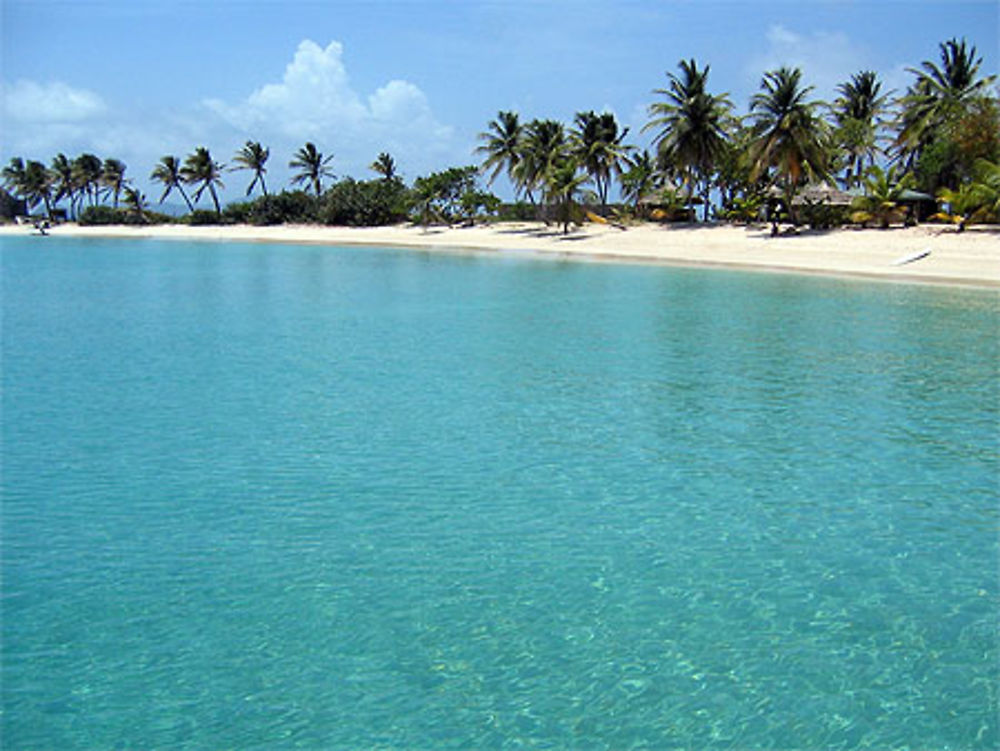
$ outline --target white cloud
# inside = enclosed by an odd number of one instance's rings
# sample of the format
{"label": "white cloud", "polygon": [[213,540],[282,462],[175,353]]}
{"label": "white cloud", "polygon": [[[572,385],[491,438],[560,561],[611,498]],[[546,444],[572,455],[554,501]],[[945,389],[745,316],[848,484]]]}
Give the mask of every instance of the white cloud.
{"label": "white cloud", "polygon": [[20,80],[10,85],[2,85],[4,119],[25,123],[77,123],[103,114],[108,109],[100,96],[93,92],[82,89],[76,89],[60,82],[55,82],[44,84],[26,80]]}
{"label": "white cloud", "polygon": [[850,79],[851,75],[861,70],[872,68],[872,63],[869,54],[842,32],[817,32],[801,34],[780,25],[770,26],[766,36],[767,48],[763,53],[749,62],[745,70],[748,77],[752,78],[751,89],[755,91],[758,87],[763,72],[783,66],[798,67],[802,69],[804,83],[815,87],[814,94],[820,98],[830,99],[835,96],[837,86]]}
{"label": "white cloud", "polygon": [[429,155],[443,155],[452,151],[452,128],[437,121],[425,94],[414,83],[393,79],[364,98],[352,87],[343,58],[343,46],[334,40],[324,48],[310,40],[304,40],[299,45],[280,82],[264,84],[242,101],[232,104],[218,99],[204,101],[205,107],[233,128],[249,137],[264,141],[270,137],[295,145],[312,139],[322,151],[336,153],[339,172],[345,166],[355,171],[370,163],[378,152],[389,149],[401,164],[416,160],[421,169],[427,168]]}

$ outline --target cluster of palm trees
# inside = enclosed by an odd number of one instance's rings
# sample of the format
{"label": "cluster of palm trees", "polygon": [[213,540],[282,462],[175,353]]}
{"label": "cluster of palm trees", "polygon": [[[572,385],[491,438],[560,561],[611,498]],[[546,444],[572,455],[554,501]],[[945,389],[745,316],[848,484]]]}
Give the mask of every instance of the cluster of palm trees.
{"label": "cluster of palm trees", "polygon": [[[717,216],[752,219],[778,195],[790,213],[797,193],[807,184],[839,181],[844,189],[865,189],[860,214],[884,221],[900,192],[914,186],[937,194],[945,209],[941,216],[962,225],[975,218],[996,219],[996,174],[1000,153],[1000,100],[990,89],[997,76],[979,76],[982,60],[966,42],[953,39],[940,45],[940,63],[926,61],[912,71],[915,80],[903,94],[895,98],[872,71],[861,71],[839,86],[832,104],[815,100],[799,69],[786,67],[766,72],[745,116],[738,116],[728,96],[709,90],[709,66],[683,59],[651,106],[643,131],[653,132],[652,153],[626,144],[629,129],[620,126],[613,114],[582,111],[568,127],[552,118],[522,122],[517,112],[501,111],[480,136],[481,171],[492,181],[506,173],[518,198],[555,208],[567,229],[574,204],[588,183],[593,191],[588,200],[605,213],[615,183],[625,204],[638,214],[643,205],[678,206],[687,217],[699,203],[708,220],[715,195]],[[126,165],[119,160],[84,154],[72,160],[59,153],[49,165],[16,158],[1,172],[6,188],[33,208],[42,204],[51,218],[54,205],[64,201],[71,219],[87,207],[124,204],[141,215],[147,207],[146,199],[126,176]],[[149,177],[163,186],[160,204],[176,189],[191,212],[207,192],[218,216],[222,214],[219,193],[225,171],[250,171],[247,197],[257,190],[268,197],[266,178],[270,149],[248,140],[227,165],[217,162],[205,146],[184,157],[164,155]],[[325,180],[333,178],[331,159],[309,141],[287,163],[294,171],[290,183],[319,198]],[[370,167],[389,181],[398,179],[395,161],[383,152]]]}
{"label": "cluster of palm trees", "polygon": [[[85,153],[72,160],[60,152],[48,167],[37,161],[15,158],[1,171],[5,187],[33,208],[42,205],[51,219],[55,204],[65,201],[71,218],[77,217],[84,208],[110,203],[116,210],[122,197],[127,207],[142,214],[148,207],[147,200],[126,176],[126,166],[122,161],[111,158],[102,160],[94,154]],[[164,190],[159,200],[160,204],[176,189],[192,213],[205,192],[209,194],[217,214],[222,212],[218,191],[224,187],[222,176],[228,167],[214,159],[206,147],[198,147],[182,161],[177,156],[164,155],[153,170],[150,179],[163,185]],[[333,155],[324,156],[313,143],[308,142],[293,155],[288,165],[293,168],[292,183],[321,195],[323,180],[334,177],[330,167]],[[245,193],[249,196],[258,186],[264,196],[268,195],[265,178],[270,151],[257,142],[249,141],[234,155],[231,170],[249,170],[253,175]],[[383,153],[378,169],[396,170],[391,157]]]}
{"label": "cluster of palm trees", "polygon": [[[893,100],[873,71],[860,71],[838,87],[838,97],[831,103],[817,101],[797,68],[784,67],[766,72],[745,116],[737,116],[727,95],[711,93],[708,84],[709,68],[691,60],[680,61],[678,74],[668,73],[668,87],[653,92],[663,98],[649,106],[649,119],[643,130],[653,132],[654,155],[623,143],[628,130],[619,128],[612,114],[578,113],[568,133],[559,122],[541,119],[522,124],[516,112],[504,111],[480,134],[482,165],[492,181],[504,171],[519,194],[534,202],[536,192],[552,203],[571,201],[587,181],[593,188],[593,200],[605,207],[611,178],[617,176],[623,199],[637,209],[641,202],[701,204],[708,219],[712,191],[719,191],[722,213],[737,206],[763,206],[763,196],[780,195],[789,210],[798,191],[806,184],[838,180],[845,189],[863,187],[870,179],[885,179],[884,163],[894,164],[911,185],[922,169],[925,186],[947,199],[957,190],[971,207],[976,196],[990,195],[979,175],[990,174],[989,164],[952,153],[947,169],[929,156],[934,150],[955,152],[955,132],[976,115],[989,128],[1000,130],[1000,111],[989,89],[996,76],[979,77],[982,60],[965,41],[952,40],[940,45],[941,64],[925,61],[919,69],[910,69],[916,80],[903,95]],[[994,132],[993,141],[980,148],[995,161],[1000,150],[1000,134]]]}

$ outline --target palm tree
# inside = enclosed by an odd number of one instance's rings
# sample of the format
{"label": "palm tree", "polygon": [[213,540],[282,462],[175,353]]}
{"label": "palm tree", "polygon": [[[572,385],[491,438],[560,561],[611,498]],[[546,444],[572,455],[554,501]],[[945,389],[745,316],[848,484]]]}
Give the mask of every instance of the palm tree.
{"label": "palm tree", "polygon": [[560,122],[552,120],[536,120],[526,126],[518,161],[513,170],[514,180],[526,194],[531,202],[534,203],[533,191],[544,187],[549,174],[557,163],[566,158],[566,138],[563,126]]}
{"label": "palm tree", "polygon": [[709,214],[709,199],[713,166],[725,147],[727,139],[727,124],[732,106],[726,94],[712,96],[707,90],[708,65],[699,71],[696,60],[680,61],[681,77],[669,73],[670,85],[669,89],[657,89],[654,93],[665,96],[668,101],[655,103],[648,108],[651,119],[643,129],[660,128],[654,142],[661,164],[672,164],[680,169],[691,192],[695,184],[700,184],[706,222]]}
{"label": "palm tree", "polygon": [[254,176],[247,189],[246,194],[248,197],[259,181],[264,196],[268,196],[264,176],[266,172],[265,164],[269,156],[269,149],[265,148],[258,142],[248,140],[242,149],[236,153],[233,160],[236,165],[232,170],[253,170]]}
{"label": "palm tree", "polygon": [[870,167],[863,181],[865,186],[865,195],[854,199],[852,205],[855,210],[851,217],[852,221],[858,222],[863,225],[870,221],[879,221],[881,229],[886,229],[892,221],[897,221],[902,219],[899,203],[902,193],[913,187],[913,173],[908,173],[898,178],[895,167],[886,171],[876,165]]}
{"label": "palm tree", "polygon": [[194,193],[194,202],[197,203],[204,191],[208,189],[213,200],[217,215],[221,216],[221,208],[215,186],[224,187],[221,178],[221,173],[224,167],[213,160],[207,148],[199,147],[186,158],[183,166],[180,171],[181,178],[188,184],[198,186]]}
{"label": "palm tree", "polygon": [[81,194],[81,204],[83,195],[89,197],[91,206],[95,205],[99,196],[99,190],[103,168],[103,163],[95,154],[85,153],[76,158],[73,163],[74,179]]}
{"label": "palm tree", "polygon": [[572,153],[589,175],[594,185],[603,212],[606,208],[612,172],[621,174],[621,165],[630,148],[623,143],[629,128],[621,129],[612,113],[603,113],[599,115],[592,111],[577,113],[575,120],[576,127],[572,133]]}
{"label": "palm tree", "polygon": [[545,192],[548,202],[556,205],[559,219],[563,225],[563,234],[568,234],[568,227],[573,218],[573,211],[580,186],[589,179],[586,174],[578,174],[578,163],[573,159],[564,157],[555,162],[546,173],[545,186]]}
{"label": "palm tree", "polygon": [[145,220],[145,213],[148,208],[148,204],[144,195],[137,189],[127,184],[124,188],[124,200],[125,204],[141,221]]}
{"label": "palm tree", "polygon": [[108,158],[103,163],[100,183],[107,189],[107,193],[113,196],[113,204],[114,208],[118,208],[119,196],[126,182],[124,175],[127,166],[121,161],[116,159]]}
{"label": "palm tree", "polygon": [[[806,99],[814,87],[801,87],[801,70],[784,67],[765,73],[760,91],[751,98],[750,116],[753,120],[752,132],[754,139],[751,148],[753,168],[751,180],[773,168],[773,182],[780,183],[786,207],[792,212],[792,200],[799,187],[807,180],[817,180],[826,177],[829,159],[828,144],[828,125],[816,114],[821,103]],[[778,230],[776,221],[771,228],[774,233]]]}
{"label": "palm tree", "polygon": [[499,111],[496,119],[489,123],[487,131],[478,135],[479,140],[484,141],[483,145],[477,147],[476,152],[485,155],[482,167],[483,171],[493,170],[487,183],[492,184],[501,171],[505,171],[507,175],[515,185],[515,190],[519,187],[514,175],[521,158],[522,140],[524,133],[524,128],[520,122],[518,114],[512,111]]}
{"label": "palm tree", "polygon": [[24,166],[23,180],[21,188],[23,196],[27,202],[30,209],[41,203],[44,204],[47,217],[52,220],[51,195],[52,183],[50,173],[42,163],[30,159]]}
{"label": "palm tree", "polygon": [[161,205],[174,188],[178,190],[184,199],[191,213],[194,209],[193,205],[184,190],[180,163],[177,157],[170,155],[162,156],[160,162],[152,171],[150,178],[163,184],[165,189],[159,201]]}
{"label": "palm tree", "polygon": [[648,150],[644,150],[628,159],[629,168],[621,176],[622,195],[625,200],[632,203],[634,212],[638,213],[640,202],[645,198],[649,196],[658,184],[658,179],[655,161]]}
{"label": "palm tree", "polygon": [[918,77],[899,102],[901,113],[897,126],[898,130],[893,145],[897,158],[902,160],[907,169],[913,166],[923,151],[934,139],[944,124],[958,116],[970,102],[988,94],[988,87],[997,79],[995,75],[977,78],[983,59],[977,55],[975,46],[967,47],[964,39],[960,41],[954,38],[940,45],[941,66],[929,61],[923,61],[920,69],[907,69]]}
{"label": "palm tree", "polygon": [[317,196],[321,195],[321,178],[326,177],[335,177],[327,165],[333,160],[333,155],[325,157],[318,151],[313,143],[307,142],[304,147],[299,149],[295,156],[289,163],[290,167],[299,168],[300,172],[293,176],[292,184],[306,183],[307,187],[312,187]]}
{"label": "palm tree", "polygon": [[862,71],[852,76],[850,81],[839,85],[837,89],[841,96],[833,103],[832,112],[836,127],[834,137],[837,145],[845,153],[847,161],[844,183],[848,188],[860,182],[866,160],[871,167],[881,150],[877,145],[879,128],[882,124],[881,116],[886,112],[887,95],[881,94],[881,85],[874,71]]}
{"label": "palm tree", "polygon": [[386,152],[382,152],[370,166],[371,169],[380,175],[384,181],[390,182],[398,178],[397,170],[395,162],[392,156]]}
{"label": "palm tree", "polygon": [[7,167],[3,168],[2,175],[5,187],[14,195],[23,199],[25,196],[24,192],[25,186],[25,167],[24,160],[20,157],[14,157],[10,161]]}
{"label": "palm tree", "polygon": [[969,223],[981,221],[1000,221],[1000,165],[980,158],[975,165],[975,175],[972,181],[961,184],[958,189],[941,188],[936,197],[942,208],[933,218],[954,223],[959,232],[963,232]]}
{"label": "palm tree", "polygon": [[74,174],[72,162],[63,154],[59,153],[54,157],[50,167],[54,191],[53,202],[57,203],[64,198],[68,199],[69,207],[68,215],[71,219],[75,217],[74,209],[77,192],[77,185]]}

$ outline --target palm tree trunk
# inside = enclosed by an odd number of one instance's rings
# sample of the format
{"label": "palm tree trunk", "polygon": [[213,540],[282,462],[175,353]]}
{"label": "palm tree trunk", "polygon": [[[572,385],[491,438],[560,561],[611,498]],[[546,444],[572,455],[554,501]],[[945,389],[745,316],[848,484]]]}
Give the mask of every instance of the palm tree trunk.
{"label": "palm tree trunk", "polygon": [[210,183],[209,186],[210,191],[217,214],[217,216],[221,217],[221,209],[217,195],[214,185]]}
{"label": "palm tree trunk", "polygon": [[186,193],[180,183],[176,183],[177,187],[179,191],[184,199],[189,209],[189,213],[194,211],[194,207]]}

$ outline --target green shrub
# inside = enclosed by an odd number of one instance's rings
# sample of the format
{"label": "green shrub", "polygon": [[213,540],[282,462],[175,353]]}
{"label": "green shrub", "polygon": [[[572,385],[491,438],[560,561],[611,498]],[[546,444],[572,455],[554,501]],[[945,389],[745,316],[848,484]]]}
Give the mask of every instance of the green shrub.
{"label": "green shrub", "polygon": [[227,223],[241,223],[259,226],[293,223],[307,223],[316,221],[319,200],[301,191],[293,191],[260,197],[250,201],[229,204],[223,212],[223,220]]}
{"label": "green shrub", "polygon": [[324,224],[351,226],[383,226],[398,223],[406,219],[407,196],[409,192],[400,179],[380,179],[368,181],[358,181],[352,178],[345,178],[333,186],[324,194],[322,207],[319,212],[319,218]]}

